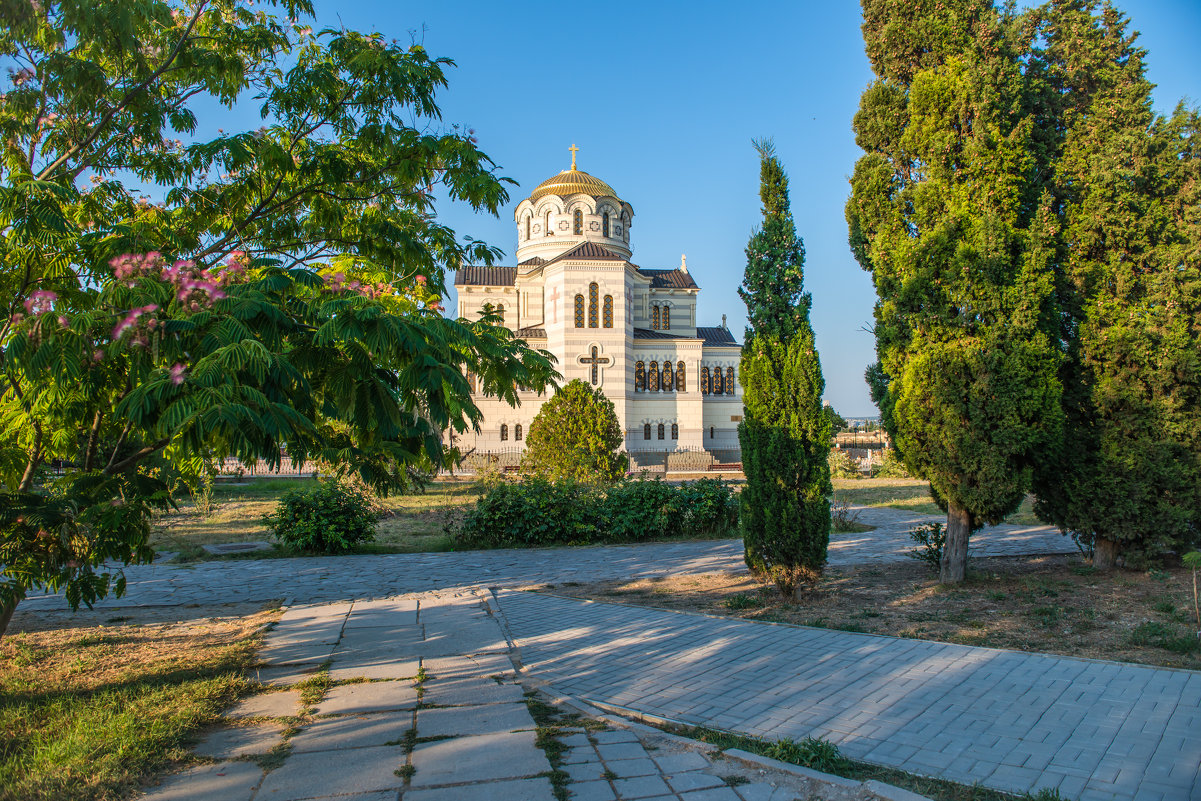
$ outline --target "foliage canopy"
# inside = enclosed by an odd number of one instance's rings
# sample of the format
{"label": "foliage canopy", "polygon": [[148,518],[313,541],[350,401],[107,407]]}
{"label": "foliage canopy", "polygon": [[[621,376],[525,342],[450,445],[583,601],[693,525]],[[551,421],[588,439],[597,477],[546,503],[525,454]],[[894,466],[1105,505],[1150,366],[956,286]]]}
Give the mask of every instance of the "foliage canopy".
{"label": "foliage canopy", "polygon": [[618,452],[625,441],[612,403],[600,390],[576,378],[560,388],[541,408],[531,423],[526,440],[527,449],[523,459],[523,469],[550,480],[588,482],[612,482],[623,478],[628,470],[629,458]]}

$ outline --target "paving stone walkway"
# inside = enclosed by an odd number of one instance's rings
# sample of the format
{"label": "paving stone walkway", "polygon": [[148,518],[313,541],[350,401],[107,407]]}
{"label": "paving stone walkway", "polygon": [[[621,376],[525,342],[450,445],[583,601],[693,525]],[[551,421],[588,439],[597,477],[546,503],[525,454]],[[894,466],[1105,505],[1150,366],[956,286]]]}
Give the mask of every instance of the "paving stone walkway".
{"label": "paving stone walkway", "polygon": [[[226,713],[226,724],[207,733],[193,752],[209,761],[166,777],[141,798],[150,801],[555,801],[547,736],[561,745],[560,769],[573,801],[813,801],[872,801],[899,797],[885,787],[822,776],[801,769],[779,770],[717,756],[708,746],[646,729],[614,728],[594,719],[574,717],[556,733],[538,731],[524,688],[517,683],[508,641],[484,592],[461,591],[349,604],[311,605],[289,608],[265,640],[259,679],[278,690],[246,698]],[[309,681],[328,672],[328,681]]]}
{"label": "paving stone walkway", "polygon": [[[96,605],[100,608],[159,605],[204,604],[218,596],[228,603],[289,599],[298,604],[385,597],[464,586],[516,587],[540,584],[745,570],[741,539],[725,540],[594,547],[275,559],[224,560],[183,564],[160,563],[125,568],[129,588],[124,599],[109,598]],[[856,508],[860,521],[878,527],[866,533],[832,535],[828,558],[831,565],[908,561],[907,552],[915,546],[906,533],[915,525],[941,519],[888,508]],[[1076,552],[1073,542],[1053,528],[1003,525],[982,530],[972,535],[971,552],[975,557]],[[22,603],[22,609],[65,607],[61,594],[30,597]]]}
{"label": "paving stone walkway", "polygon": [[848,756],[912,772],[1018,792],[1055,787],[1064,798],[1085,801],[1184,801],[1201,798],[1201,673],[735,620],[563,598],[538,593],[499,591],[496,596],[525,671],[573,697],[668,719],[773,738],[815,736],[835,742]]}

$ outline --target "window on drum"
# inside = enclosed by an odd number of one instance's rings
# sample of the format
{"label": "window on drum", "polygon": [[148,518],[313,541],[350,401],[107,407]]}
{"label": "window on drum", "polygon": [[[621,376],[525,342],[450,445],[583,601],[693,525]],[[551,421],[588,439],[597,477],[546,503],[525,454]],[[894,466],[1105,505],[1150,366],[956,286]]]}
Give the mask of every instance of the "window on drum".
{"label": "window on drum", "polygon": [[581,210],[577,209],[574,213],[573,218],[573,234],[578,235],[583,235],[583,214]]}

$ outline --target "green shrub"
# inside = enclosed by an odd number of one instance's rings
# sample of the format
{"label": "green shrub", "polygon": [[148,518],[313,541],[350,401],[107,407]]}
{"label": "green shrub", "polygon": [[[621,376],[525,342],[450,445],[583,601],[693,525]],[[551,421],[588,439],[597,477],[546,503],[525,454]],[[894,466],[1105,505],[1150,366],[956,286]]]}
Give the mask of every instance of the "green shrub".
{"label": "green shrub", "polygon": [[737,522],[737,503],[732,487],[719,479],[702,479],[675,487],[660,480],[633,479],[606,486],[565,481],[554,482],[538,477],[529,477],[520,482],[498,484],[487,489],[455,531],[456,545],[466,548],[533,547],[561,544],[574,545],[601,542],[634,542],[690,536],[720,536],[732,532]]}
{"label": "green shrub", "polygon": [[520,482],[500,483],[490,487],[466,515],[455,535],[457,545],[468,548],[535,547],[559,544],[586,544],[596,541],[598,530],[595,509],[594,492],[583,485],[571,481],[553,482],[537,477],[530,477]]}
{"label": "green shrub", "polygon": [[945,538],[945,531],[942,523],[936,522],[915,527],[908,532],[909,536],[919,546],[907,552],[908,557],[924,562],[936,572],[941,571],[941,562]]}
{"label": "green shrub", "polygon": [[830,470],[831,478],[860,478],[861,474],[851,457],[846,452],[839,449],[831,449],[828,456],[828,462]]}
{"label": "green shrub", "polygon": [[881,478],[911,478],[910,474],[894,448],[888,448],[883,453],[882,460],[879,466],[875,471],[875,476]]}
{"label": "green shrub", "polygon": [[524,472],[552,480],[567,480],[585,482],[613,482],[624,477],[629,467],[629,457],[618,452],[625,442],[613,403],[598,389],[577,378],[569,382],[544,403],[530,425],[522,467]]}
{"label": "green shrub", "polygon": [[326,553],[345,552],[360,543],[374,540],[376,522],[381,518],[381,513],[372,495],[366,489],[334,480],[323,480],[315,487],[291,490],[282,496],[274,512],[264,516],[264,522],[275,538],[288,547],[307,552]]}

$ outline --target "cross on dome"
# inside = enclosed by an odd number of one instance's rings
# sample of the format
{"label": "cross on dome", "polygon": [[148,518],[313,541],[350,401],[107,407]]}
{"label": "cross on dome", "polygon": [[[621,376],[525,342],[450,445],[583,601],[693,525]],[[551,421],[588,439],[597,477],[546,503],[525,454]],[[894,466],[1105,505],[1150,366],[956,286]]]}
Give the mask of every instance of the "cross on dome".
{"label": "cross on dome", "polygon": [[568,148],[572,153],[572,157],[571,170],[576,170],[576,156],[579,150],[579,149],[574,143]]}

